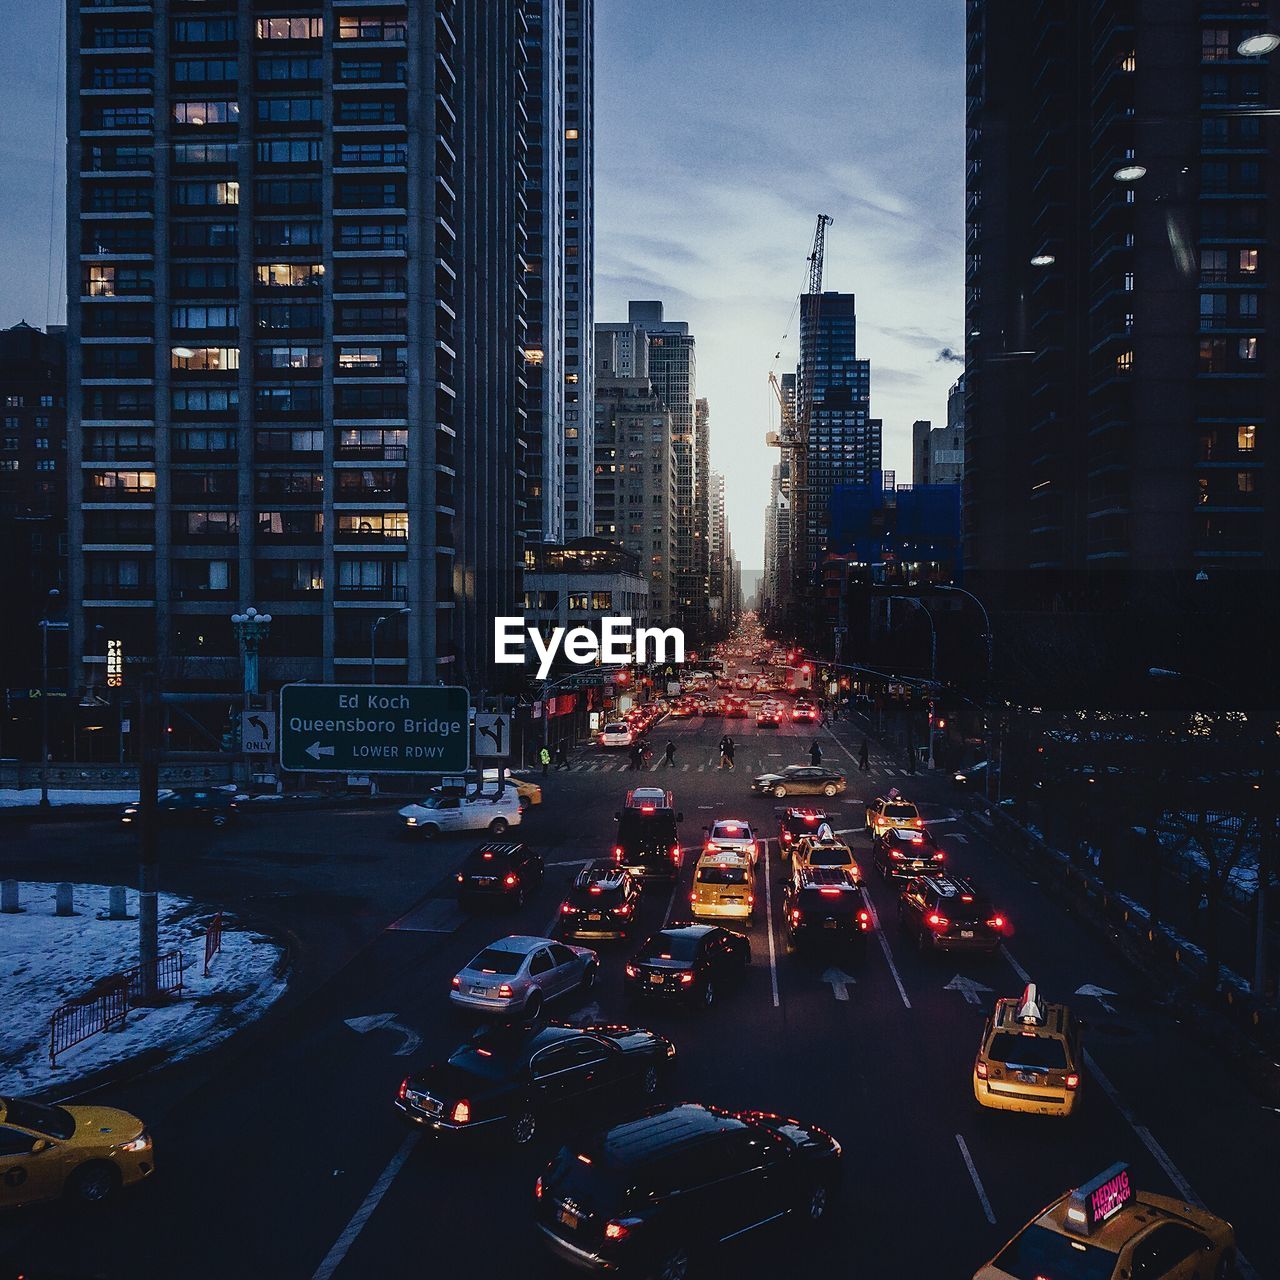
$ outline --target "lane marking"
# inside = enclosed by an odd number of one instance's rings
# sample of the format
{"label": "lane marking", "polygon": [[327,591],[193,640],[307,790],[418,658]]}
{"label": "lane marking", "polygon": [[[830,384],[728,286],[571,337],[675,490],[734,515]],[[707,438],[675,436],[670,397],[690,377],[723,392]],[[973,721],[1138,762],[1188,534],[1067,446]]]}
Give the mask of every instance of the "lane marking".
{"label": "lane marking", "polygon": [[[1149,1129],[1139,1122],[1135,1114],[1123,1100],[1117,1088],[1100,1068],[1090,1052],[1086,1049],[1083,1056],[1085,1064],[1091,1076],[1164,1172],[1183,1200],[1198,1207],[1205,1208],[1204,1202],[1194,1191],[1187,1180]],[[1236,1256],[1237,1270],[1242,1280],[1259,1280],[1259,1274],[1238,1249]],[[999,949],[1015,972],[1024,983],[1032,981],[1029,975],[1003,943]]]}
{"label": "lane marking", "polygon": [[671,891],[662,921],[661,928],[666,928],[670,919],[677,893],[680,886],[680,877],[678,873]]}
{"label": "lane marking", "polygon": [[979,1199],[988,1223],[992,1225],[996,1225],[996,1218],[968,1148],[962,1136],[958,1132],[955,1137],[963,1159]]}
{"label": "lane marking", "polygon": [[776,953],[773,932],[773,919],[771,890],[772,884],[769,847],[772,840],[766,839],[762,842],[764,846],[766,914],[766,931],[768,946],[773,1004],[775,1008],[780,1008],[780,1002]]}
{"label": "lane marking", "polygon": [[399,1147],[314,1274],[311,1280],[330,1280],[342,1262],[406,1162],[420,1138],[419,1133],[409,1133]]}
{"label": "lane marking", "polygon": [[869,892],[864,891],[863,896],[869,910],[876,935],[879,941],[887,963],[903,1003],[908,1010],[912,1007],[899,973],[894,962],[888,942],[876,909]]}
{"label": "lane marking", "polygon": [[575,860],[548,862],[543,865],[548,868],[569,867],[582,867],[587,865],[592,859]]}

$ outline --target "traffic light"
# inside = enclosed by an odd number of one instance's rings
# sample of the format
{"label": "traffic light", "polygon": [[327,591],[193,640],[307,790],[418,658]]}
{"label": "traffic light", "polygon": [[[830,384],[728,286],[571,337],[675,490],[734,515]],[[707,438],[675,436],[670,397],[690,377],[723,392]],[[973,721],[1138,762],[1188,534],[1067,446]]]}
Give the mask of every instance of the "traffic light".
{"label": "traffic light", "polygon": [[625,670],[620,670],[614,674],[613,680],[616,685],[620,686],[624,686],[629,683],[630,673]]}
{"label": "traffic light", "polygon": [[803,675],[808,676],[812,675],[812,669],[809,663],[804,663],[800,669]]}

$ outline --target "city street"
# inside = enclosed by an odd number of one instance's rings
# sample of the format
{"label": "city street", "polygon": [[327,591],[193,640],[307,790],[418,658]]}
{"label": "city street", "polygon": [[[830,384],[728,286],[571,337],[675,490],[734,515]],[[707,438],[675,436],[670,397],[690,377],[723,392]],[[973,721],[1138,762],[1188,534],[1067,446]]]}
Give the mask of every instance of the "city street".
{"label": "city street", "polygon": [[[578,1021],[632,1021],[670,1036],[680,1052],[666,1096],[775,1111],[826,1127],[843,1145],[845,1178],[835,1214],[816,1235],[785,1226],[732,1256],[736,1275],[968,1276],[1050,1200],[1121,1159],[1131,1162],[1140,1188],[1197,1200],[1236,1225],[1245,1277],[1280,1275],[1280,1248],[1270,1220],[1273,1187],[1240,1175],[1250,1152],[1276,1148],[1280,1116],[1255,1103],[1208,1052],[1184,1037],[1159,1008],[1158,997],[1113,952],[987,845],[946,776],[913,778],[872,743],[870,776],[856,769],[861,734],[843,722],[834,730],[699,718],[655,725],[650,781],[675,791],[686,858],[678,885],[647,888],[640,933],[685,917],[692,857],[713,817],[746,818],[766,840],[760,862],[765,906],[752,931],[749,979],[710,1010],[624,1009],[620,987],[630,943],[599,943],[601,978],[591,995],[552,1014]],[[250,1034],[195,1061],[101,1091],[94,1100],[142,1115],[155,1138],[157,1172],[151,1182],[92,1212],[57,1204],[0,1220],[2,1272],[82,1278],[256,1276],[350,1280],[417,1271],[471,1277],[561,1273],[541,1256],[532,1222],[532,1183],[560,1142],[542,1131],[528,1149],[440,1142],[407,1133],[391,1103],[405,1072],[446,1054],[469,1033],[447,1002],[450,976],[485,944],[508,933],[547,934],[565,890],[584,861],[607,854],[625,790],[639,781],[626,755],[590,746],[544,780],[544,802],[514,834],[545,855],[547,883],[517,914],[463,916],[452,900],[452,873],[476,840],[456,835],[428,845],[401,839],[393,806],[254,815],[227,832],[164,836],[162,886],[220,906],[289,939],[295,967],[292,994]],[[806,760],[816,736],[826,759],[849,776],[849,792],[822,803],[861,861],[878,919],[864,962],[789,954],[780,928],[778,801],[749,793],[753,774]],[[896,925],[896,892],[875,875],[863,829],[863,802],[893,785],[918,802],[954,870],[973,876],[1014,928],[992,959],[916,954]],[[1028,978],[1087,1020],[1082,1110],[1058,1120],[978,1112],[969,1077],[982,1021],[997,995],[1016,995]],[[0,875],[123,882],[133,877],[129,834],[106,822],[36,826],[4,840]],[[738,741],[735,773],[717,770],[716,744],[726,731]],[[660,763],[667,738],[678,744],[673,769]]]}

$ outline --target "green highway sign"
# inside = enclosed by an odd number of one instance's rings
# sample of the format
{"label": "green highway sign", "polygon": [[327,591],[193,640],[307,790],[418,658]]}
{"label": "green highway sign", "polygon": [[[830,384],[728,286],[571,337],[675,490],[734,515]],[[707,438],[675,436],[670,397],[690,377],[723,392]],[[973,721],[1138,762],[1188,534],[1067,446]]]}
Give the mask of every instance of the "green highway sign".
{"label": "green highway sign", "polygon": [[281,768],[291,771],[325,771],[391,774],[458,772],[468,769],[470,752],[469,693],[465,688],[449,686],[404,686],[291,684],[281,688],[278,732]]}

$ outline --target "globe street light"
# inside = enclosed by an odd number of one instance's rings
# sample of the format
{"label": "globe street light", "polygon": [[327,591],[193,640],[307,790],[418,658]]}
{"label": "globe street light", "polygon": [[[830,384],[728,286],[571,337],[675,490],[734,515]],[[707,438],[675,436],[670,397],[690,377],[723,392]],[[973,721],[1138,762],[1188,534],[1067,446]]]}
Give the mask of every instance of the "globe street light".
{"label": "globe street light", "polygon": [[1237,53],[1243,57],[1260,57],[1265,56],[1280,47],[1280,35],[1272,33],[1258,33],[1242,39],[1237,46]]}
{"label": "globe street light", "polygon": [[267,637],[273,619],[270,613],[260,613],[255,607],[251,606],[242,613],[232,614],[231,620],[240,644],[244,665],[244,681],[245,709],[248,710],[248,700],[259,693],[259,664],[258,659],[261,642]]}
{"label": "globe street light", "polygon": [[1130,160],[1115,170],[1113,174],[1114,180],[1121,183],[1133,183],[1138,181],[1146,175],[1147,171],[1146,167]]}

